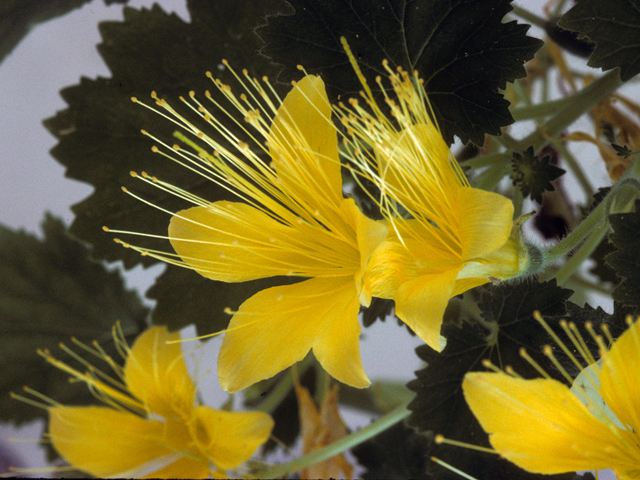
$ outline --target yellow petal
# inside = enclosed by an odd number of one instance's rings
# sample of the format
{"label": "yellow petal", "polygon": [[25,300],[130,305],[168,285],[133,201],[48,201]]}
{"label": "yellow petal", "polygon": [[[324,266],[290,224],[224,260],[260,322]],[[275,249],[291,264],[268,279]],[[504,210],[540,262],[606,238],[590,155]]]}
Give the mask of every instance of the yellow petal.
{"label": "yellow petal", "polygon": [[[640,365],[640,321],[635,321],[618,339],[605,357],[600,376],[601,386],[601,393],[606,403],[620,420],[634,430],[638,438],[639,445],[638,449],[640,457],[640,383],[639,379]],[[638,459],[638,468],[640,468],[640,458]]]}
{"label": "yellow petal", "polygon": [[278,177],[286,187],[300,199],[320,210],[325,210],[318,203],[326,201],[331,204],[338,205],[342,199],[342,184],[338,151],[337,131],[331,119],[332,111],[325,90],[324,83],[320,77],[310,75],[303,78],[285,98],[274,119],[268,139],[271,154]]}
{"label": "yellow petal", "polygon": [[498,194],[468,187],[458,190],[458,209],[456,213],[459,223],[459,232],[462,249],[462,258],[467,260],[483,256],[499,248],[506,242],[510,235],[513,222],[514,207],[510,200]]}
{"label": "yellow petal", "polygon": [[453,291],[451,294],[451,298],[452,298],[458,295],[478,286],[483,285],[490,281],[486,278],[460,278],[460,273],[458,273],[455,283]]}
{"label": "yellow petal", "polygon": [[385,188],[389,190],[391,196],[410,211],[424,214],[443,227],[441,219],[452,216],[448,215],[455,207],[450,202],[451,194],[461,187],[463,183],[450,163],[456,161],[435,125],[431,124],[409,125],[399,133],[385,132],[388,138],[386,142],[379,139],[375,145],[380,175]]}
{"label": "yellow petal", "polygon": [[199,406],[194,409],[194,417],[190,423],[189,427],[198,448],[202,451],[204,456],[212,461],[219,469],[226,470],[233,469],[250,458],[257,448],[268,440],[274,425],[274,421],[268,414],[261,412],[236,412],[220,411],[204,406]]}
{"label": "yellow petal", "polygon": [[344,268],[350,264],[357,265],[358,253],[356,249],[336,239],[323,227],[310,231],[308,225],[297,224],[289,226],[277,221],[265,213],[249,205],[235,202],[221,201],[205,207],[196,207],[180,212],[173,217],[169,229],[169,234],[173,247],[181,258],[203,276],[216,280],[228,282],[239,282],[281,275],[315,276],[325,273],[339,263]]}
{"label": "yellow petal", "polygon": [[432,228],[414,220],[410,220],[394,226],[399,230],[390,225],[386,241],[379,245],[371,257],[364,275],[365,286],[371,290],[373,296],[392,299],[396,296],[398,288],[405,282],[427,275],[437,275],[462,268],[462,263],[459,254],[443,247],[438,238],[431,233]]}
{"label": "yellow petal", "polygon": [[369,382],[363,370],[359,353],[358,337],[360,330],[358,319],[359,303],[353,277],[349,275],[344,277],[316,278],[293,285],[269,288],[258,293],[243,303],[232,319],[222,344],[218,361],[218,371],[221,387],[230,392],[236,392],[256,382],[270,377],[304,358],[311,348],[327,372],[340,381],[359,388],[367,386]]}
{"label": "yellow petal", "polygon": [[591,469],[604,469],[615,465],[622,452],[622,444],[614,432],[605,424],[597,420],[566,386],[554,380],[543,379],[523,380],[500,373],[473,373],[466,374],[463,384],[463,391],[468,404],[485,431],[489,434],[492,446],[504,457],[522,468],[535,473],[552,474]]}
{"label": "yellow petal", "polygon": [[[61,407],[50,408],[49,431],[53,445],[60,454],[74,467],[98,477],[120,477],[143,476],[171,478],[177,475],[183,478],[205,478],[210,473],[207,462],[187,458],[167,444],[171,442],[187,446],[190,438],[185,427],[179,434],[174,431],[170,437],[166,434],[164,422],[148,421],[132,414],[118,411],[105,407]],[[175,462],[180,462],[180,470],[168,468]]]}
{"label": "yellow petal", "polygon": [[355,226],[358,249],[360,257],[360,270],[355,273],[355,279],[359,294],[360,302],[363,306],[368,306],[371,301],[371,288],[365,284],[364,273],[374,252],[384,241],[387,235],[388,227],[386,221],[375,221],[365,216],[360,210],[353,199],[347,199],[342,201],[341,208],[345,217],[345,221],[350,225]]}
{"label": "yellow petal", "polygon": [[195,389],[185,364],[180,343],[167,344],[168,341],[180,340],[180,333],[168,333],[166,327],[150,327],[137,338],[127,358],[125,366],[125,378],[129,391],[137,398],[146,404],[150,411],[167,418],[183,414],[188,415],[194,404],[195,398]]}
{"label": "yellow petal", "polygon": [[435,350],[440,351],[440,331],[444,312],[449,300],[453,294],[458,268],[440,274],[424,275],[406,282],[399,287],[395,298],[396,305],[395,309],[396,315],[408,325],[425,343]]}

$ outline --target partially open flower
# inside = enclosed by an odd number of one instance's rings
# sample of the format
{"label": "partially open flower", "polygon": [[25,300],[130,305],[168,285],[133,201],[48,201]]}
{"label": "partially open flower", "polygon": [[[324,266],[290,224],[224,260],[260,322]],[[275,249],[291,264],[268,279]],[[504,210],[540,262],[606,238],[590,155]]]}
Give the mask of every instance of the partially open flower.
{"label": "partially open flower", "polygon": [[[640,370],[640,322],[630,323],[630,327],[608,350],[600,336],[595,336],[601,348],[601,362],[596,362],[587,349],[576,328],[569,325],[570,338],[575,339],[575,351],[580,352],[589,365],[574,382],[571,388],[551,378],[527,380],[503,372],[489,373],[472,372],[467,374],[463,383],[464,395],[472,411],[488,434],[491,444],[500,455],[524,469],[535,473],[554,474],[574,471],[613,468],[619,480],[640,479],[640,382],[637,375]],[[577,365],[577,360],[565,346],[560,345]],[[547,354],[552,356],[550,347]]]}
{"label": "partially open flower", "polygon": [[41,353],[51,364],[72,375],[74,379],[83,381],[106,406],[67,406],[54,403],[49,409],[49,437],[54,447],[72,467],[98,477],[206,478],[212,475],[218,478],[224,477],[227,470],[235,470],[252,455],[257,448],[268,440],[274,423],[268,414],[260,412],[236,412],[220,411],[197,403],[196,390],[187,370],[179,343],[166,344],[180,339],[178,333],[169,334],[165,327],[152,327],[140,335],[130,350],[122,337],[116,338],[119,347],[126,355],[125,367],[121,368],[98,350],[94,352],[105,359],[119,377],[113,378],[89,365],[89,371],[83,373],[54,358],[47,352]]}
{"label": "partially open flower", "polygon": [[429,103],[420,79],[399,69],[394,73],[384,61],[391,82],[393,97],[386,92],[379,76],[377,81],[392,115],[388,117],[376,102],[362,75],[364,107],[354,98],[348,106],[340,104],[337,112],[348,133],[345,150],[351,162],[358,165],[353,174],[371,181],[380,189],[379,207],[390,225],[388,236],[371,257],[364,278],[364,289],[374,296],[395,300],[397,316],[410,326],[432,348],[440,350],[440,328],[445,308],[450,298],[474,287],[488,282],[511,278],[523,274],[529,265],[529,256],[520,236],[520,224],[513,221],[514,208],[510,200],[500,195],[471,187],[433,121]]}

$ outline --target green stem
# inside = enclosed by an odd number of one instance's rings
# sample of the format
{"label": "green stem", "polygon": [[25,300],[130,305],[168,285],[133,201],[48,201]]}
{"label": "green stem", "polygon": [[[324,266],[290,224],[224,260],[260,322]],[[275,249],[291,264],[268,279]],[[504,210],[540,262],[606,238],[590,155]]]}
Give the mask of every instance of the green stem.
{"label": "green stem", "polygon": [[602,225],[600,228],[592,232],[574,255],[570,257],[560,269],[555,276],[558,285],[563,285],[575,272],[582,264],[593,252],[603,240],[609,229],[607,225]]}
{"label": "green stem", "polygon": [[468,160],[461,163],[462,166],[467,166],[473,169],[477,169],[498,164],[503,165],[511,159],[511,155],[504,153],[495,153],[479,157]]}
{"label": "green stem", "polygon": [[527,21],[534,25],[544,28],[546,23],[545,19],[523,8],[518,6],[519,5],[512,4],[514,14]]}
{"label": "green stem", "polygon": [[589,215],[586,219],[581,222],[572,232],[551,248],[543,253],[543,265],[547,265],[566,255],[585,239],[589,235],[598,228],[604,226],[607,221],[607,213],[605,209],[607,202],[603,200]]}
{"label": "green stem", "polygon": [[318,404],[322,404],[329,390],[331,378],[327,372],[317,362],[316,375],[316,383],[315,398]]}
{"label": "green stem", "polygon": [[556,275],[558,284],[564,283],[587,257],[592,253],[608,232],[608,217],[609,213],[621,211],[629,211],[635,200],[640,194],[640,190],[637,179],[640,174],[640,160],[636,159],[628,168],[624,176],[620,179],[607,196],[570,234],[548,250],[543,253],[543,267],[552,263],[570,252],[586,238],[582,246],[561,268]]}
{"label": "green stem", "polygon": [[[284,374],[278,383],[258,406],[253,409],[269,413],[273,412],[284,399],[291,390],[293,386],[293,376],[291,373]],[[298,375],[302,376],[314,360],[313,355],[309,354],[302,361],[297,364]]]}
{"label": "green stem", "polygon": [[532,119],[537,119],[549,116],[558,111],[558,109],[570,104],[575,94],[558,99],[534,105],[515,108],[511,113],[515,121],[518,121]]}
{"label": "green stem", "polygon": [[565,128],[571,124],[598,102],[612,93],[621,85],[618,69],[614,69],[603,76],[572,96],[573,100],[554,115],[539,129],[520,141],[518,147],[512,149],[515,151],[523,151],[532,144],[536,152],[547,143],[549,138],[558,136]]}
{"label": "green stem", "polygon": [[524,151],[524,149],[518,150],[519,146],[519,142],[513,137],[506,132],[502,132],[500,136],[495,136],[494,139],[507,149],[514,151]]}
{"label": "green stem", "polygon": [[470,167],[474,170],[478,168],[489,167],[492,165],[503,165],[511,159],[511,155],[507,153],[492,153],[481,157],[473,158],[460,164],[465,167]]}
{"label": "green stem", "polygon": [[577,180],[580,184],[583,190],[589,199],[594,195],[594,189],[584,173],[584,172],[579,163],[559,139],[550,139],[576,177]]}
{"label": "green stem", "polygon": [[531,107],[532,105],[531,99],[524,89],[521,82],[519,80],[515,80],[512,85],[518,97],[523,103],[526,107]]}
{"label": "green stem", "polygon": [[593,290],[604,295],[611,296],[611,288],[607,288],[603,286],[598,283],[593,282],[579,276],[573,276],[568,280],[569,284],[575,284],[575,286],[581,289],[588,289]]}
{"label": "green stem", "polygon": [[515,218],[519,218],[522,214],[523,204],[524,198],[522,192],[519,188],[515,188],[513,192],[514,217]]}
{"label": "green stem", "polygon": [[498,164],[494,164],[482,172],[474,179],[473,186],[480,189],[488,191],[493,191],[497,184],[500,182],[504,175],[505,165]]}
{"label": "green stem", "polygon": [[559,0],[556,5],[555,8],[554,13],[553,13],[555,17],[557,17],[561,16],[562,12],[563,9],[566,2],[566,0]]}
{"label": "green stem", "polygon": [[281,478],[344,452],[365,441],[371,438],[408,417],[411,412],[407,410],[406,405],[401,405],[367,426],[327,446],[312,452],[285,464],[276,465],[256,474],[254,478]]}

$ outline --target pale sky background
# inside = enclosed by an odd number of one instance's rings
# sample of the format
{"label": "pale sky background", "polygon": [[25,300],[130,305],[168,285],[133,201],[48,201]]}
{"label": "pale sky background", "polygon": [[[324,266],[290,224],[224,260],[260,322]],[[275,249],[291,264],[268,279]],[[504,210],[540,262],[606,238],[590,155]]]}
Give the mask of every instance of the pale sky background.
{"label": "pale sky background", "polygon": [[[47,153],[57,142],[42,125],[42,120],[67,107],[59,94],[59,89],[79,83],[80,77],[111,76],[94,46],[100,41],[97,25],[102,20],[122,20],[122,5],[107,6],[97,0],[65,16],[37,26],[0,65],[0,217],[0,223],[12,228],[21,228],[40,236],[40,223],[46,210],[62,218],[68,226],[74,218],[69,207],[85,198],[92,191],[90,186],[64,178],[64,168]],[[362,355],[366,371],[372,379],[389,377],[409,381],[421,365],[413,350],[421,341],[416,337],[410,337],[404,328],[397,327],[394,319],[363,330]],[[128,284],[143,293],[163,267],[156,267],[146,271],[139,267],[126,273]],[[44,466],[44,461],[39,448],[13,443],[7,446],[27,466]],[[205,400],[212,406],[219,406],[226,396],[216,384],[215,374],[206,376]],[[7,436],[37,439],[41,425],[35,425],[18,433],[0,427],[0,444],[5,448]],[[200,360],[200,369],[208,368],[215,373],[215,356],[220,340],[213,340],[207,353]],[[165,10],[174,11],[188,21],[187,11],[182,0],[165,0],[158,2]],[[608,178],[602,168],[596,167],[590,171],[596,186],[608,185]],[[372,418],[366,415],[349,415],[348,422],[352,429],[368,424]],[[151,5],[152,1],[132,0],[128,5],[137,8]],[[517,3],[532,9],[542,2],[523,0]],[[541,37],[540,31],[532,30],[530,34]],[[212,58],[212,65],[220,60]]]}

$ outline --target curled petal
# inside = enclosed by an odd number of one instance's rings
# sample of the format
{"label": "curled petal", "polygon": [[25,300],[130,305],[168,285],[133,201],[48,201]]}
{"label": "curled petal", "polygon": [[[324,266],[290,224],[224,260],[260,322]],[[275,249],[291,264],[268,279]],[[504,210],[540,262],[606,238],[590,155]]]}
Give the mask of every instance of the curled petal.
{"label": "curled petal", "polygon": [[454,291],[458,270],[453,269],[440,274],[424,275],[406,282],[399,287],[395,297],[396,307],[396,315],[408,325],[425,343],[435,350],[440,351],[440,330],[445,309]]}

